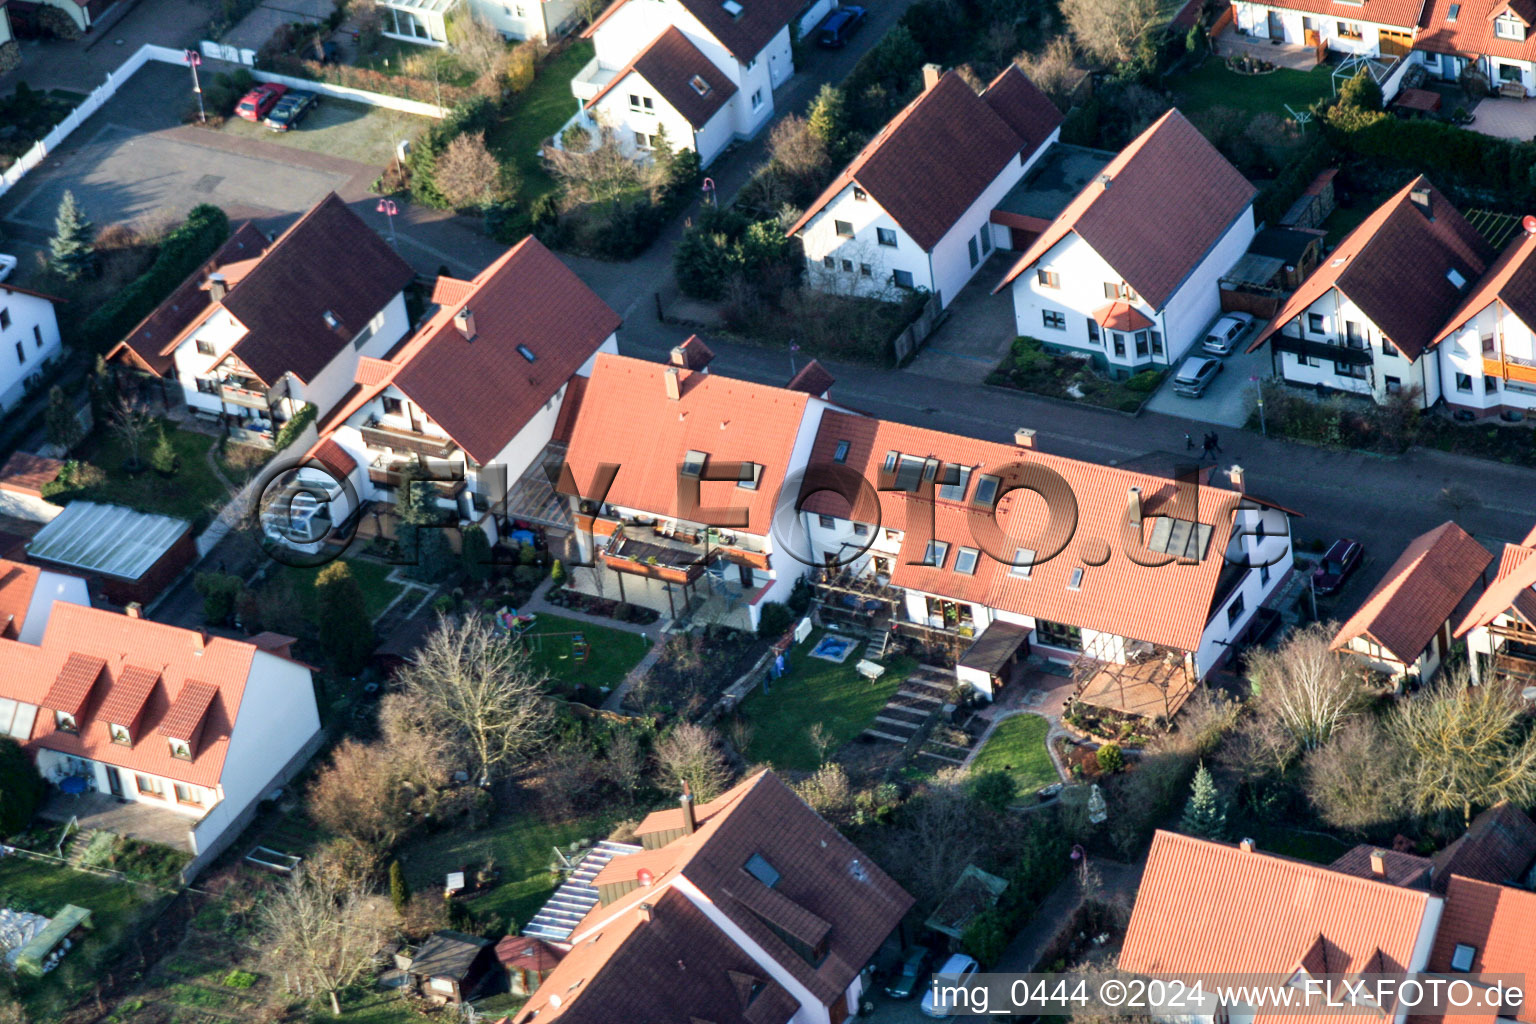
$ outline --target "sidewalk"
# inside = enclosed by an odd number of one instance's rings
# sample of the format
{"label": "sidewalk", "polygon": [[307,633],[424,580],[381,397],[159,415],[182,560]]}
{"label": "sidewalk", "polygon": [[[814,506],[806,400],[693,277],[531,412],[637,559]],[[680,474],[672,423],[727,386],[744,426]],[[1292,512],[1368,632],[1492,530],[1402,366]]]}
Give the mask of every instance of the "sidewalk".
{"label": "sidewalk", "polygon": [[103,30],[97,26],[77,40],[19,40],[23,60],[19,68],[0,77],[0,96],[13,93],[18,82],[24,81],[35,90],[58,89],[88,94],[145,42],[173,48],[195,48],[212,13],[212,4],[195,0],[141,0],[129,11]]}

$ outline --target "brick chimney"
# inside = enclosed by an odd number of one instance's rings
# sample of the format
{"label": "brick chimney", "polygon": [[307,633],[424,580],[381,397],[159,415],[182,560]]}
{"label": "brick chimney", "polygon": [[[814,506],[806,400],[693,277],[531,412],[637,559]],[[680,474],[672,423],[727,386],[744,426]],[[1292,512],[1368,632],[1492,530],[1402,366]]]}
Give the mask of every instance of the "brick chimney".
{"label": "brick chimney", "polygon": [[1239,841],[1239,847],[1242,852],[1251,853],[1255,851],[1255,841],[1251,838],[1245,837]]}
{"label": "brick chimney", "polygon": [[692,835],[696,830],[696,821],[694,809],[694,803],[689,784],[685,781],[683,785],[683,791],[679,800],[682,813],[684,833]]}
{"label": "brick chimney", "polygon": [[139,619],[143,617],[143,611],[142,604],[136,601],[128,603],[124,610],[125,614],[130,618]]}
{"label": "brick chimney", "polygon": [[476,335],[475,317],[473,311],[466,306],[457,312],[454,316],[454,325],[467,340],[473,341]]}
{"label": "brick chimney", "polygon": [[1235,464],[1229,468],[1228,473],[1230,481],[1234,489],[1241,493],[1245,493],[1245,470],[1239,465]]}
{"label": "brick chimney", "polygon": [[648,923],[652,921],[653,917],[653,905],[647,902],[638,903],[636,910],[639,920],[643,923]]}
{"label": "brick chimney", "polygon": [[675,366],[667,366],[664,373],[665,378],[666,396],[671,401],[679,401],[681,390],[679,368]]}
{"label": "brick chimney", "polygon": [[1383,878],[1387,875],[1385,859],[1385,851],[1381,849],[1377,848],[1371,851],[1370,856],[1370,867],[1372,875],[1379,878]]}
{"label": "brick chimney", "polygon": [[1141,488],[1137,486],[1132,486],[1128,489],[1127,502],[1127,517],[1130,525],[1140,527],[1143,518],[1142,505],[1142,495]]}
{"label": "brick chimney", "polygon": [[223,273],[215,272],[208,276],[208,289],[211,301],[221,302],[227,294],[227,282]]}
{"label": "brick chimney", "polygon": [[1033,428],[1025,428],[1021,427],[1016,429],[1014,435],[1015,443],[1017,447],[1025,449],[1032,449],[1036,447],[1036,430]]}
{"label": "brick chimney", "polygon": [[930,63],[924,65],[922,69],[923,79],[923,88],[924,92],[928,91],[938,84],[943,74],[942,68],[937,64]]}

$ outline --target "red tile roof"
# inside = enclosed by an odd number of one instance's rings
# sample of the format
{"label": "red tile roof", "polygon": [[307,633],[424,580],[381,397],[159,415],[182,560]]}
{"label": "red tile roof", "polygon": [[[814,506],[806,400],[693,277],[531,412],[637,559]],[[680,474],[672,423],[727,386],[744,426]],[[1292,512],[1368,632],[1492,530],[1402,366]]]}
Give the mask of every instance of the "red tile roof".
{"label": "red tile roof", "polygon": [[816,396],[824,395],[835,383],[835,379],[818,360],[812,359],[793,376],[786,386],[789,390],[800,391]]}
{"label": "red tile roof", "polygon": [[[675,347],[670,361],[692,370],[703,370],[714,358],[714,354],[704,341],[696,335],[691,335],[680,345]],[[678,363],[679,353],[682,361]]]}
{"label": "red tile roof", "polygon": [[44,485],[55,480],[63,464],[60,460],[44,457],[30,453],[17,451],[0,468],[0,490],[37,496]]}
{"label": "red tile roof", "polygon": [[1432,888],[1444,892],[1453,875],[1501,884],[1520,879],[1536,857],[1536,823],[1518,808],[1508,803],[1500,803],[1481,812],[1464,834],[1433,856],[1434,870]]}
{"label": "red tile roof", "polygon": [[197,737],[205,716],[218,694],[218,687],[200,680],[188,680],[183,686],[156,730],[166,738],[192,741]]}
{"label": "red tile roof", "polygon": [[1155,326],[1152,320],[1125,301],[1115,301],[1095,309],[1092,313],[1093,319],[1106,329],[1122,331],[1144,330]]}
{"label": "red tile roof", "polygon": [[[606,353],[599,354],[576,419],[566,459],[577,488],[589,487],[601,463],[620,466],[607,499],[608,503],[657,515],[687,519],[698,511],[678,508],[678,468],[689,450],[700,451],[716,462],[753,462],[763,466],[757,490],[742,489],[729,481],[704,481],[699,486],[700,507],[738,507],[747,509],[746,533],[767,535],[776,497],[787,471],[809,397],[803,393]],[[665,397],[667,374],[677,373],[682,395],[676,402]]]}
{"label": "red tile roof", "polygon": [[135,723],[159,680],[161,674],[156,670],[129,665],[121,670],[114,684],[110,687],[95,714],[96,718],[109,724],[131,726]]}
{"label": "red tile roof", "polygon": [[1400,661],[1412,665],[1481,577],[1493,557],[1485,548],[1453,522],[1448,522],[1414,539],[1387,571],[1353,616],[1343,625],[1332,642],[1335,649],[1343,648],[1354,638],[1364,636],[1372,638]]}
{"label": "red tile roof", "polygon": [[1347,21],[1385,25],[1411,31],[1418,25],[1421,12],[1425,5],[1425,0],[1364,0],[1358,3],[1347,0],[1264,0],[1265,5],[1283,10],[1291,10],[1324,15]]}
{"label": "red tile roof", "polygon": [[[1304,282],[1252,342],[1251,352],[1336,286],[1377,326],[1408,359],[1415,360],[1441,335],[1442,329],[1464,299],[1462,289],[1482,276],[1494,253],[1449,200],[1420,174],[1357,226]],[[1412,200],[1414,192],[1428,191],[1429,216]],[[1452,270],[1464,281],[1460,287],[1449,278]]]}
{"label": "red tile roof", "polygon": [[[934,538],[950,544],[942,567],[911,564],[924,558],[923,550],[902,551],[892,572],[891,585],[1191,651],[1197,649],[1221,581],[1234,513],[1245,496],[1222,488],[1200,486],[1195,511],[1181,511],[1175,504],[1175,482],[1167,477],[1073,460],[1029,449],[831,411],[824,414],[811,456],[811,466],[829,466],[841,441],[850,443],[845,463],[871,484],[877,501],[866,491],[855,509],[829,491],[807,496],[805,511],[842,517],[904,532],[904,544],[918,545],[920,532],[907,523],[910,510],[925,517],[927,506],[901,490],[877,490],[888,451],[971,468],[964,500],[933,500]],[[1188,520],[1194,515],[1211,529],[1204,557],[1196,564],[1143,565],[1132,562],[1123,549],[1128,531],[1128,500],[1131,487],[1141,488],[1143,517],[1165,514]],[[1056,524],[1050,543],[1067,545],[1058,556],[1046,559],[1048,545],[1039,540],[1049,521],[1042,498],[1024,489],[1009,491],[1011,481],[1043,469],[1065,478],[1075,498],[1076,530]],[[996,522],[1002,534],[992,543],[1005,549],[988,553],[976,538],[991,536],[991,510],[972,504],[980,473],[1007,474],[998,489]],[[1036,548],[1038,560],[1027,578],[1012,575],[1012,566],[996,560],[997,553],[1011,560],[1016,547]],[[954,570],[960,548],[981,548],[975,573],[967,575]],[[1085,570],[1076,590],[1068,586],[1073,571]],[[1143,560],[1157,563],[1168,556],[1147,553]]]}
{"label": "red tile roof", "polygon": [[[1323,866],[1159,830],[1153,841],[1119,959],[1121,970],[1148,974],[1289,973],[1306,960],[1325,961],[1327,974],[1353,974],[1366,968],[1391,973],[1420,967],[1412,955],[1434,898],[1430,893],[1346,874]],[[1281,1020],[1281,1015],[1260,1013],[1256,1020]]]}
{"label": "red tile roof", "polygon": [[[391,384],[404,393],[480,465],[489,465],[533,417],[620,326],[620,317],[539,241],[529,235],[474,278],[472,291],[461,294],[458,304],[441,306],[391,358],[395,372],[353,392],[320,426],[322,437],[367,405]],[[475,315],[475,338],[469,341],[453,322],[456,314],[466,307]],[[519,350],[520,345],[535,357],[531,363]]]}
{"label": "red tile roof", "polygon": [[[669,26],[636,55],[630,63],[616,73],[584,106],[590,110],[632,73],[638,74],[660,94],[663,100],[681,115],[696,131],[701,130],[737,91],[737,87],[675,26]],[[696,78],[704,83],[704,92],[700,93],[693,83]]]}
{"label": "red tile roof", "polygon": [[[153,667],[161,679],[144,703],[131,747],[112,743],[101,710],[86,706],[78,735],[56,731],[52,715],[38,715],[29,744],[199,786],[218,786],[230,735],[249,680],[257,648],[252,644],[220,637],[206,638],[197,632],[100,609],[55,602],[40,646],[0,639],[0,697],[47,707],[49,689],[72,658],[103,662],[105,674],[95,688],[108,708],[118,701],[117,688],[125,679],[136,688],[142,669]],[[191,762],[173,758],[164,737],[165,722],[177,704],[187,709],[203,703],[204,697],[181,699],[189,687],[195,692],[211,686],[218,696],[207,708]]]}
{"label": "red tile roof", "polygon": [[[1454,875],[1449,881],[1445,909],[1437,932],[1428,970],[1437,973],[1453,972],[1452,961],[1457,945],[1471,946],[1473,950],[1471,966],[1464,969],[1474,973],[1530,975],[1536,968],[1536,892]],[[1514,1019],[1527,1022],[1536,1021],[1536,1008],[1528,1000]]]}
{"label": "red tile roof", "polygon": [[[1402,852],[1393,849],[1376,847],[1369,844],[1361,844],[1353,847],[1329,865],[1332,870],[1365,878],[1381,878],[1395,885],[1423,888],[1427,885],[1433,865],[1429,858]],[[1377,856],[1381,858],[1385,872],[1385,876],[1377,876],[1372,865],[1372,859]]]}
{"label": "red tile roof", "polygon": [[[802,0],[745,0],[740,15],[734,16],[717,0],[679,0],[681,6],[742,64],[756,57],[803,8]],[[616,0],[582,32],[582,38],[589,38],[629,0]]]}
{"label": "red tile roof", "polygon": [[202,322],[212,304],[204,283],[210,273],[223,270],[228,265],[258,257],[272,244],[250,221],[240,224],[209,260],[186,278],[171,295],[150,313],[120,342],[106,355],[109,360],[128,359],[153,373],[163,375],[173,368],[173,352],[186,332]]}
{"label": "red tile roof", "polygon": [[[1536,12],[1520,10],[1525,4],[1512,4],[1507,0],[1427,0],[1420,28],[1414,40],[1414,48],[1453,55],[1502,57],[1526,61],[1536,60],[1536,32],[1531,31]],[[1507,8],[1525,21],[1527,28],[1525,40],[1502,39],[1494,33],[1494,19]],[[1448,17],[1452,3],[1458,3],[1460,9],[1454,21]]]}
{"label": "red tile roof", "polygon": [[562,955],[559,951],[535,937],[508,935],[500,940],[495,947],[496,958],[507,968],[531,971],[537,973],[549,971],[559,963]]}
{"label": "red tile roof", "polygon": [[0,639],[15,639],[21,631],[41,572],[37,567],[0,558]]}
{"label": "red tile roof", "polygon": [[386,359],[364,356],[360,356],[354,375],[354,383],[366,386],[370,386],[386,380],[392,375],[395,369],[395,364]]}
{"label": "red tile roof", "polygon": [[1532,625],[1536,626],[1536,571],[1536,532],[1521,545],[1506,545],[1502,552],[1499,566],[1493,579],[1455,630],[1455,636],[1460,638],[1475,628],[1490,624],[1499,616],[1512,609]]}
{"label": "red tile roof", "polygon": [[[787,232],[792,236],[852,183],[862,187],[922,249],[930,251],[1005,168],[1022,154],[1027,158],[1061,123],[1061,114],[1016,66],[1009,65],[979,97],[957,72],[950,71],[894,117],[851,162]],[[952,158],[961,152],[966,159]]]}
{"label": "red tile roof", "polygon": [[1082,191],[1016,262],[993,291],[998,291],[1036,263],[1069,234],[1076,233],[1153,308],[1161,308],[1190,273],[1240,217],[1248,216],[1256,190],[1177,109],[1171,110],[1143,132],[1104,167],[1100,177]]}
{"label": "red tile roof", "polygon": [[350,453],[331,437],[326,437],[315,444],[305,456],[305,460],[314,459],[318,461],[338,479],[343,479],[357,468],[357,463]]}
{"label": "red tile roof", "polygon": [[84,708],[106,663],[103,658],[80,653],[71,653],[64,662],[52,685],[40,702],[42,708],[78,715]]}
{"label": "red tile roof", "polygon": [[578,374],[572,376],[567,385],[567,389],[552,433],[551,441],[568,444],[585,395],[588,378]]}
{"label": "red tile roof", "polygon": [[1501,302],[1529,328],[1536,326],[1536,258],[1536,234],[1522,232],[1503,250],[1455,311],[1448,318],[1431,343],[1437,345],[1495,301]]}

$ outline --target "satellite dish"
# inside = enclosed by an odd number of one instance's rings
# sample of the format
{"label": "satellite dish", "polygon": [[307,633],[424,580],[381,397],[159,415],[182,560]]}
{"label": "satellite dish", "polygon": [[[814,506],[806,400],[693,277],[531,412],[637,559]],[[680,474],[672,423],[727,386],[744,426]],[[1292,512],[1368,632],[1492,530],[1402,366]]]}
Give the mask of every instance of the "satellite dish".
{"label": "satellite dish", "polygon": [[654,876],[652,871],[647,868],[640,868],[637,872],[636,879],[641,886],[648,887],[652,885],[654,881]]}
{"label": "satellite dish", "polygon": [[1527,215],[1522,218],[1521,225],[1527,234],[1536,234],[1536,215]]}

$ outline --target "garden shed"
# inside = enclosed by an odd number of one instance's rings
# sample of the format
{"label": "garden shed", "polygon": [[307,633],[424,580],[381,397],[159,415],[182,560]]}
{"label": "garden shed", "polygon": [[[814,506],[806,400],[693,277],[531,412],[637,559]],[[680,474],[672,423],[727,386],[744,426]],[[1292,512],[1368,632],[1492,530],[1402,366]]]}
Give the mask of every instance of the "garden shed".
{"label": "garden shed", "polygon": [[471,997],[495,959],[494,947],[488,940],[450,930],[433,933],[415,952],[408,970],[412,986],[419,994],[440,1002],[462,1003]]}
{"label": "garden shed", "polygon": [[79,501],[70,503],[60,514],[37,533],[28,546],[28,559],[85,577],[113,603],[123,606],[131,602],[149,603],[196,558],[196,546],[190,522],[182,519],[146,513],[118,505]]}

